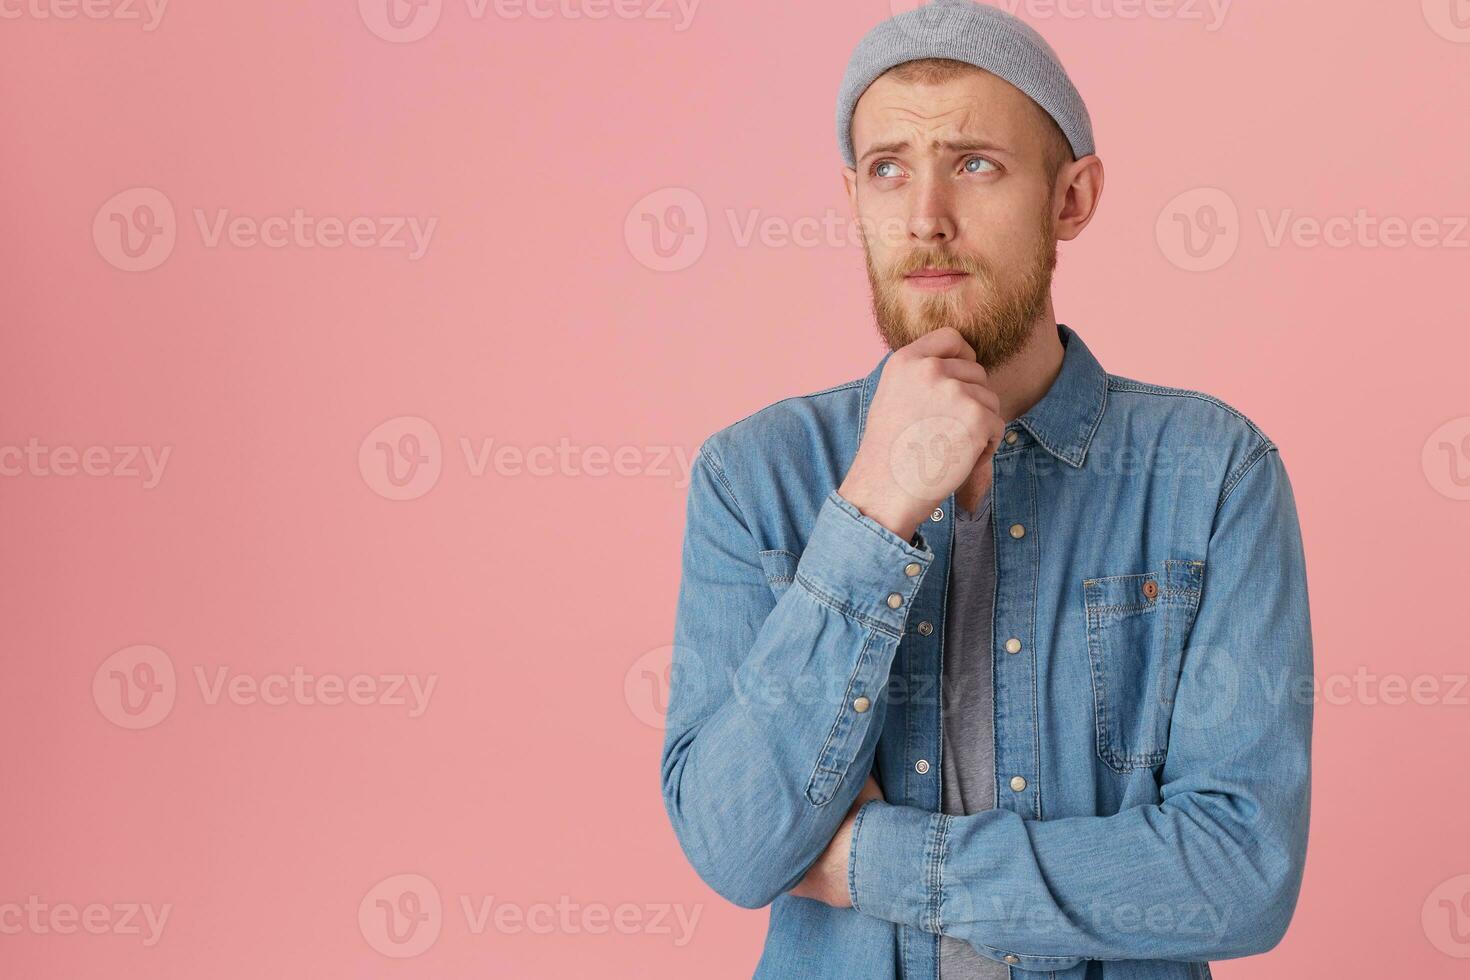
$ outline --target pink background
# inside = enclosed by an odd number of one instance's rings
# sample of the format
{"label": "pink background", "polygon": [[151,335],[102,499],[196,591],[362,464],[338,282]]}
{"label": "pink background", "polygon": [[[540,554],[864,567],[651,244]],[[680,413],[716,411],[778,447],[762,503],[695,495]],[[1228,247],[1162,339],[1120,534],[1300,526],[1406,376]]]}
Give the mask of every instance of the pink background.
{"label": "pink background", "polygon": [[[851,45],[890,8],[886,1],[699,3],[689,21],[667,0],[624,0],[623,17],[591,0],[484,9],[444,0],[394,29],[378,1],[170,3],[151,30],[142,2],[91,0],[94,20],[62,0],[0,2],[0,257],[6,274],[0,309],[0,629],[6,681],[0,688],[0,975],[33,977],[744,977],[754,969],[767,916],[723,904],[683,861],[658,797],[659,689],[672,631],[688,459],[705,435],[775,400],[861,376],[883,352],[870,321],[860,250],[847,230],[832,123],[835,89]],[[1108,179],[1099,216],[1061,256],[1056,307],[1114,373],[1213,392],[1247,413],[1279,444],[1297,493],[1308,556],[1319,676],[1341,686],[1319,699],[1311,852],[1300,907],[1285,943],[1263,958],[1217,964],[1216,977],[1463,977],[1470,951],[1465,590],[1470,563],[1470,391],[1466,387],[1470,188],[1470,6],[1462,0],[1236,2],[1219,22],[1202,1],[1077,0],[1019,8],[1057,47],[1089,102]],[[274,247],[211,231],[221,214],[259,221],[295,213],[360,222],[355,246],[290,233]],[[216,679],[261,683],[298,669],[330,684],[367,684],[366,704],[321,704],[331,686],[265,703]],[[400,948],[378,927],[381,896],[420,898],[421,930]],[[1349,219],[1360,212],[1390,227],[1316,241],[1307,225],[1279,239],[1279,221]],[[425,251],[372,246],[408,216],[433,229]],[[435,680],[424,711],[392,702],[394,674]],[[171,908],[151,945],[122,907]],[[157,700],[120,700],[118,678],[149,679]],[[117,222],[158,229],[127,256]],[[530,453],[534,467],[480,454],[488,442]],[[2,909],[34,897],[48,911],[21,923]],[[476,918],[488,900],[530,921]],[[1439,693],[1404,698],[1389,677]]]}

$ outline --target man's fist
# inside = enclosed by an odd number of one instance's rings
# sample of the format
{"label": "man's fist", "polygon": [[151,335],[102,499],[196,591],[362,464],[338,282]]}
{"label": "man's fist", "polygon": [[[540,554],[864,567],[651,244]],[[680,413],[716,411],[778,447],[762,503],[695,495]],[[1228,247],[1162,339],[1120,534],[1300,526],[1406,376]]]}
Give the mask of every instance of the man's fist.
{"label": "man's fist", "polygon": [[938,328],[894,352],[885,365],[877,387],[857,454],[838,492],[864,514],[908,540],[928,513],[966,481],[978,465],[989,463],[1005,430],[998,397],[988,386],[986,370],[977,362],[974,350],[954,328]]}

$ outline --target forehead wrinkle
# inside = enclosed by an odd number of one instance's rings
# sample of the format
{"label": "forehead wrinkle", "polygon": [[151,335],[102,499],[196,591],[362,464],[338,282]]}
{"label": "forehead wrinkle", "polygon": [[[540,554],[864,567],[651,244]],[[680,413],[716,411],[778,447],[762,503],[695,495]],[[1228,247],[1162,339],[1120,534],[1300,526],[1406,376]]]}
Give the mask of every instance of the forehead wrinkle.
{"label": "forehead wrinkle", "polygon": [[[871,120],[875,127],[890,133],[898,127],[916,130],[928,139],[909,139],[909,143],[928,144],[930,149],[939,149],[938,144],[947,140],[957,142],[983,142],[998,146],[1009,145],[1010,141],[983,124],[982,119],[1003,115],[992,99],[972,92],[958,93],[936,93],[933,98],[920,99],[918,95],[895,91],[884,94],[883,101],[872,107],[877,118]],[[876,145],[901,141],[879,136],[871,141]],[[935,106],[935,102],[952,104]]]}

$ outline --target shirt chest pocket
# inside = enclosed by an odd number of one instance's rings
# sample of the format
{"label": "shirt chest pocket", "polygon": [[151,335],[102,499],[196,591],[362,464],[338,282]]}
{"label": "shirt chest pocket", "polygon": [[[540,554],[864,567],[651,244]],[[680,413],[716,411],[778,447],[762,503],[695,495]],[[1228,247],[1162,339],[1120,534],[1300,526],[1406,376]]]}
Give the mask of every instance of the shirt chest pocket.
{"label": "shirt chest pocket", "polygon": [[1180,676],[1184,644],[1198,607],[1205,565],[1204,561],[1164,560],[1158,570],[1085,579],[1083,583],[1088,648],[1094,692],[1094,710],[1098,755],[1110,768],[1120,773],[1161,764],[1165,758],[1172,710]]}

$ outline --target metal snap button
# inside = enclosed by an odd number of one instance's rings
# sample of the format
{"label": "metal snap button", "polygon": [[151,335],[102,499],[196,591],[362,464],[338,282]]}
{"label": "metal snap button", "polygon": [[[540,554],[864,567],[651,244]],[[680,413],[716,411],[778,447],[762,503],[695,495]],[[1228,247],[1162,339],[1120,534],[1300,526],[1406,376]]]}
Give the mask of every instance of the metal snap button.
{"label": "metal snap button", "polygon": [[1009,784],[1011,789],[1016,792],[1020,792],[1026,790],[1027,782],[1024,777],[1018,775],[1011,777]]}
{"label": "metal snap button", "polygon": [[930,520],[934,522],[938,522],[943,521],[944,513],[942,508],[935,508],[930,515]]}
{"label": "metal snap button", "polygon": [[1018,638],[1012,637],[1005,642],[1005,649],[1007,653],[1012,654],[1019,653],[1022,648],[1021,642]]}
{"label": "metal snap button", "polygon": [[1014,429],[1006,433],[1003,440],[1009,445],[1014,445],[1018,438],[1018,434]]}
{"label": "metal snap button", "polygon": [[1018,539],[1024,536],[1025,532],[1024,526],[1019,523],[1010,525],[1009,532],[1012,537]]}
{"label": "metal snap button", "polygon": [[927,760],[921,759],[915,763],[915,770],[921,774],[926,774],[929,770],[930,766]]}
{"label": "metal snap button", "polygon": [[871,707],[871,702],[869,698],[865,696],[859,696],[852,702],[852,706],[855,711],[859,713],[866,712]]}
{"label": "metal snap button", "polygon": [[904,567],[905,574],[910,577],[914,577],[918,575],[922,569],[922,566],[916,562],[910,562]]}
{"label": "metal snap button", "polygon": [[917,630],[920,635],[927,636],[933,632],[933,625],[928,621],[922,621],[917,625]]}
{"label": "metal snap button", "polygon": [[895,592],[888,595],[887,599],[887,603],[890,608],[896,609],[901,607],[903,603],[903,598],[901,594]]}

